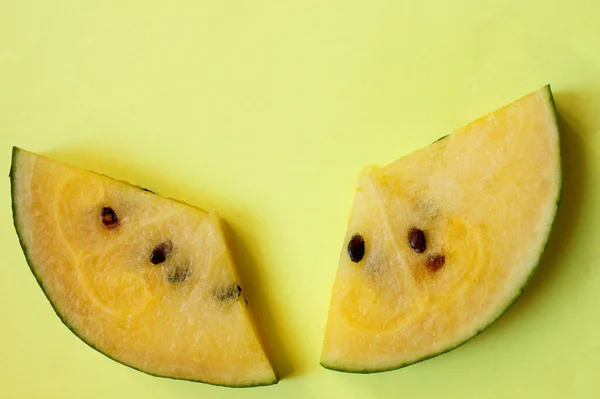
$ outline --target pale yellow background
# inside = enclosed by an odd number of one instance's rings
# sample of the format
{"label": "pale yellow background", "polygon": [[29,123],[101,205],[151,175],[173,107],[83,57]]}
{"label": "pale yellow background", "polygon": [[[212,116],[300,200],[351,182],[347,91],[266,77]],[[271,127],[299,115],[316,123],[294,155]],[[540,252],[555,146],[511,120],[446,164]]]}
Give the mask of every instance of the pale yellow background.
{"label": "pale yellow background", "polygon": [[[0,398],[386,398],[600,398],[600,11],[598,1],[254,1],[4,1],[0,6],[0,169],[4,171],[0,199],[0,230],[2,261],[0,269]],[[357,173],[364,164],[383,164],[431,142],[463,124],[548,83],[552,84],[563,123],[564,198],[547,254],[529,289],[505,317],[466,345],[440,357],[397,371],[364,376],[322,370],[318,363],[329,298]],[[29,272],[12,225],[8,174],[12,144],[148,187],[158,192],[219,211],[232,226],[245,290],[268,339],[268,350],[283,380],[276,386],[238,390],[151,377],[118,364],[86,346],[60,323]]]}

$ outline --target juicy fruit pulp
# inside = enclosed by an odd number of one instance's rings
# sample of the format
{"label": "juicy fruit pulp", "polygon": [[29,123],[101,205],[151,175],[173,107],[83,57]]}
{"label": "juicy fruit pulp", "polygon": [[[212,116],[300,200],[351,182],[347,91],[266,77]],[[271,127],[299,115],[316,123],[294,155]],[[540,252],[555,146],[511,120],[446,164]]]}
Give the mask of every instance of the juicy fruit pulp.
{"label": "juicy fruit pulp", "polygon": [[458,130],[454,133],[383,168],[368,167],[360,175],[345,242],[358,234],[364,238],[364,257],[357,263],[343,250],[333,290],[321,361],[322,366],[342,371],[371,372],[398,368],[452,349],[471,338],[499,317],[521,293],[534,270],[545,247],[558,205],[561,183],[561,173],[558,126],[551,91],[547,86]]}
{"label": "juicy fruit pulp", "polygon": [[[269,385],[277,380],[252,325],[250,315],[240,291],[238,278],[227,244],[223,224],[216,214],[206,212],[179,202],[161,197],[128,184],[14,148],[11,174],[14,220],[28,263],[49,300],[64,323],[89,345],[117,361],[151,374],[231,386]],[[224,295],[233,285],[237,294]]]}

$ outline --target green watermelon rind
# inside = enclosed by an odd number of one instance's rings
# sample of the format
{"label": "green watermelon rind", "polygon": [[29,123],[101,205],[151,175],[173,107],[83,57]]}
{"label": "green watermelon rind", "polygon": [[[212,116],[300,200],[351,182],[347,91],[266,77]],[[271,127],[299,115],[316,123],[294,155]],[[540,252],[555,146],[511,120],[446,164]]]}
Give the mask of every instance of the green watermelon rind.
{"label": "green watermelon rind", "polygon": [[[42,281],[37,274],[32,261],[29,256],[29,251],[22,237],[21,231],[22,227],[20,225],[17,214],[18,203],[15,188],[16,171],[18,162],[17,158],[21,149],[15,146],[12,148],[11,165],[9,176],[11,184],[11,198],[13,214],[13,223],[24,255],[29,268],[36,280],[44,295],[50,304],[53,310],[64,325],[78,338],[88,346],[110,359],[120,364],[143,373],[151,376],[176,380],[181,380],[201,383],[209,385],[236,388],[246,388],[273,385],[279,383],[277,376],[272,380],[258,382],[251,384],[229,385],[214,383],[198,380],[174,377],[156,374],[140,369],[116,359],[101,350],[80,336],[77,330],[72,326],[68,322],[57,307],[52,302],[49,297]],[[157,195],[146,189],[134,185],[127,182],[121,182],[127,184],[146,192]]]}
{"label": "green watermelon rind", "polygon": [[[357,369],[349,369],[339,365],[329,364],[322,362],[319,364],[324,368],[339,372],[363,374],[369,374],[397,370],[434,358],[452,351],[464,345],[482,333],[508,312],[508,311],[519,299],[533,278],[534,275],[540,266],[543,256],[548,246],[556,222],[558,210],[561,204],[562,198],[563,175],[562,170],[562,158],[560,154],[561,138],[558,114],[553,94],[550,85],[546,85],[541,90],[546,90],[550,106],[553,112],[554,120],[556,127],[559,151],[558,159],[559,167],[559,187],[557,197],[555,201],[556,205],[555,210],[545,243],[540,252],[537,263],[533,267],[527,278],[513,299],[507,302],[507,305],[488,323],[471,336],[455,345],[435,353],[410,361],[393,366],[381,368]],[[435,141],[435,143],[447,137],[447,135]]]}

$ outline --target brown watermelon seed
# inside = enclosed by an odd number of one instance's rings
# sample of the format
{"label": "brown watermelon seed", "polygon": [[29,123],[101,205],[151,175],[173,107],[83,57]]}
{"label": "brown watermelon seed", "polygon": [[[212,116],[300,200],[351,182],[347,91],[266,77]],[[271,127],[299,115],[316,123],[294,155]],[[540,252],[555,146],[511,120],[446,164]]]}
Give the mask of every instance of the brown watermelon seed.
{"label": "brown watermelon seed", "polygon": [[444,255],[436,254],[437,255],[432,255],[427,258],[427,267],[431,272],[435,272],[442,268],[445,263],[445,257]]}
{"label": "brown watermelon seed", "polygon": [[408,241],[411,247],[415,252],[420,253],[424,252],[426,249],[426,240],[425,235],[423,231],[415,227],[414,227],[409,230],[408,237]]}
{"label": "brown watermelon seed", "polygon": [[100,215],[100,219],[104,226],[110,229],[113,229],[117,227],[119,223],[117,214],[116,213],[112,208],[108,207],[103,207],[101,210]]}
{"label": "brown watermelon seed", "polygon": [[236,284],[230,284],[232,285],[218,287],[215,293],[215,295],[219,300],[223,302],[237,299],[241,293],[241,287]]}
{"label": "brown watermelon seed", "polygon": [[150,255],[149,259],[152,264],[156,265],[164,262],[172,249],[172,244],[169,242],[164,242],[159,244],[155,247]]}
{"label": "brown watermelon seed", "polygon": [[352,262],[356,263],[360,262],[363,258],[365,253],[365,243],[363,237],[359,234],[355,234],[350,240],[347,247],[347,251]]}
{"label": "brown watermelon seed", "polygon": [[169,271],[167,275],[167,280],[171,283],[175,284],[184,282],[188,279],[191,273],[190,267],[186,265],[179,265]]}

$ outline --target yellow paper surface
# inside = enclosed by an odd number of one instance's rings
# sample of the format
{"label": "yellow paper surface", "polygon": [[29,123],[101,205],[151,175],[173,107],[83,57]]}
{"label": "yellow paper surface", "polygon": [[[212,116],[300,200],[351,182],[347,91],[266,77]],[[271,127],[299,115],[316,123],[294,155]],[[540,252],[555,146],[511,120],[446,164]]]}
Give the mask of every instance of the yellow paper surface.
{"label": "yellow paper surface", "polygon": [[[5,172],[0,199],[0,231],[3,259],[0,269],[0,398],[386,398],[600,398],[600,255],[600,3],[595,1],[289,1],[3,1],[0,7],[0,166]],[[541,267],[523,296],[503,318],[469,343],[445,355],[396,371],[372,375],[343,374],[322,369],[318,364],[330,293],[358,172],[365,164],[384,164],[429,143],[468,122],[550,82],[554,91],[563,129],[564,195],[555,229]],[[274,387],[233,389],[152,377],[116,363],[88,347],[61,324],[28,269],[12,224],[8,171],[13,144],[122,179],[221,213],[230,225],[246,295],[264,331],[269,352],[283,381]]]}

